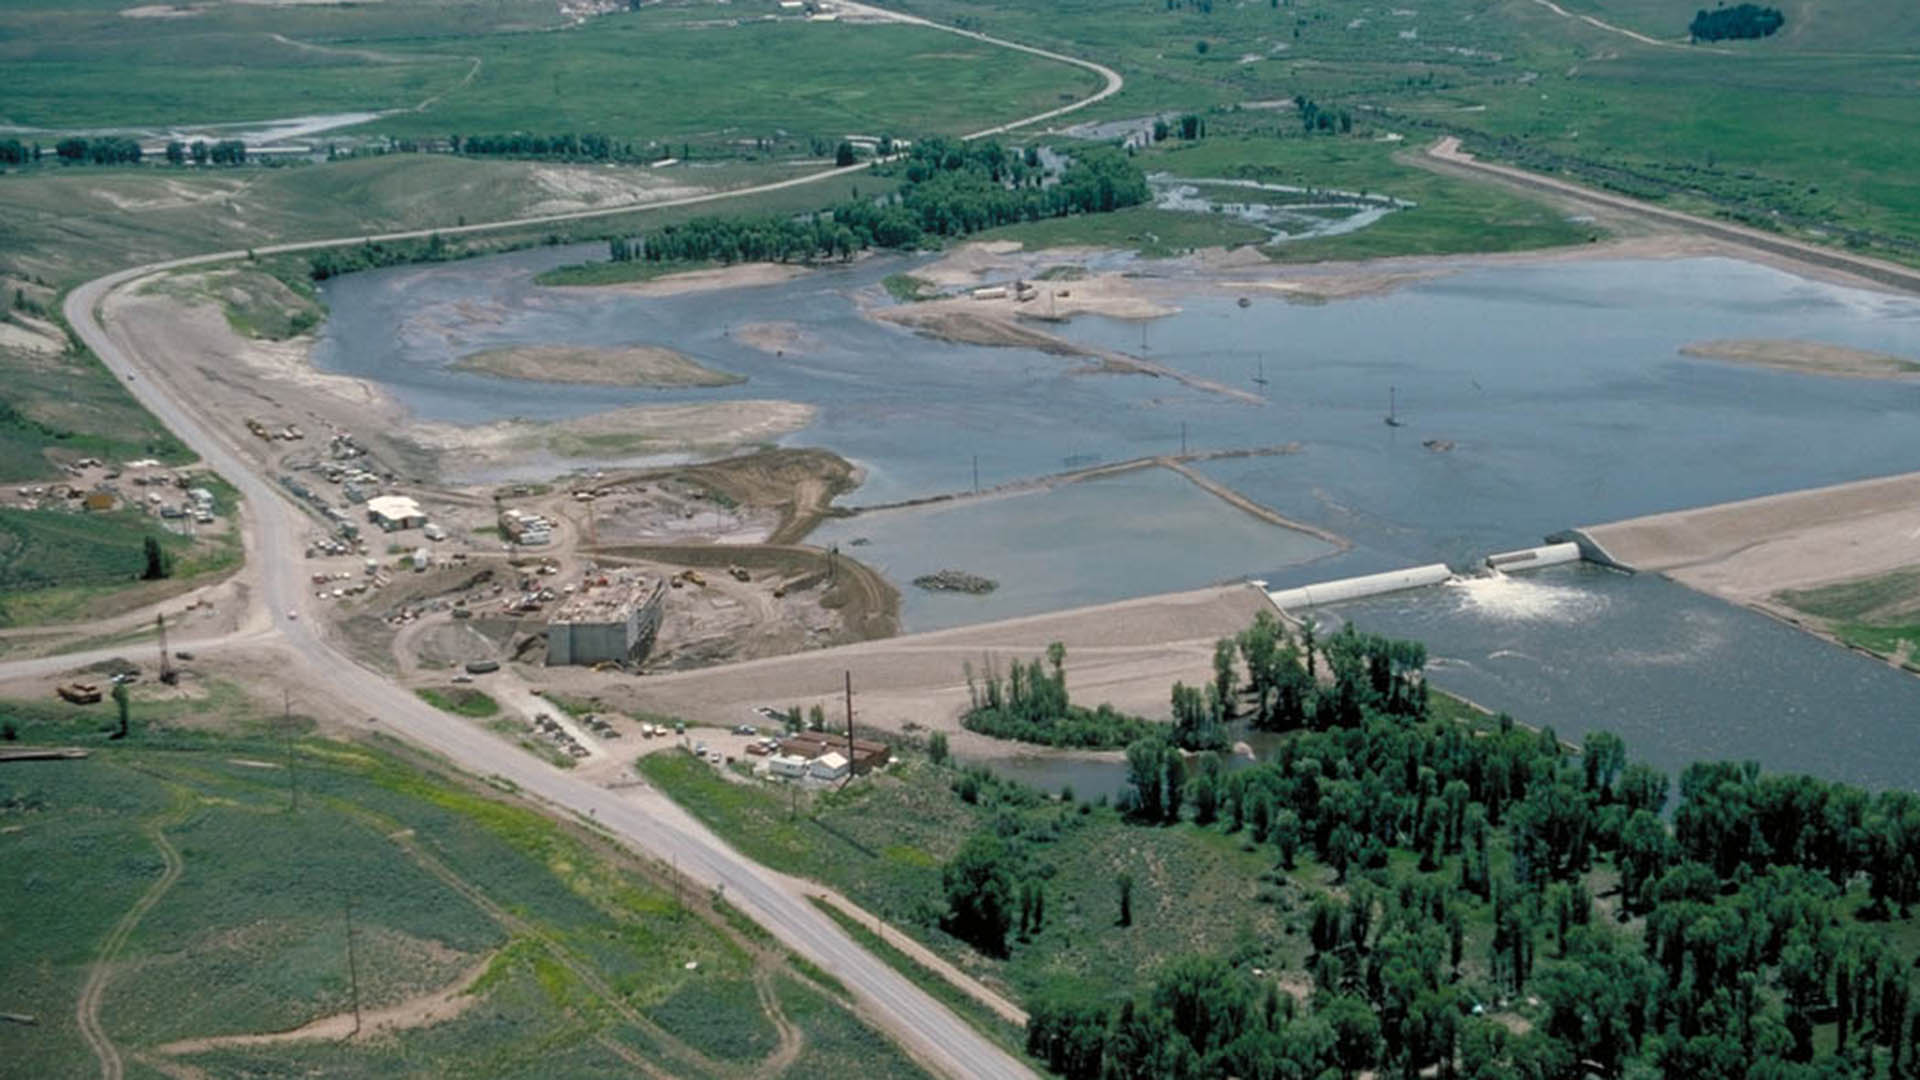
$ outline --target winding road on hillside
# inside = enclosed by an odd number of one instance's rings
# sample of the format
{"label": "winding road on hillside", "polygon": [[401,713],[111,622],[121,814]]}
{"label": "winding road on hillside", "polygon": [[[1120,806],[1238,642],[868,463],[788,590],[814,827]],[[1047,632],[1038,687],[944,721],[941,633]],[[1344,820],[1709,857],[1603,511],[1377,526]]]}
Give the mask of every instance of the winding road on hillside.
{"label": "winding road on hillside", "polygon": [[[313,523],[268,476],[256,471],[236,443],[172,392],[142,356],[137,343],[99,319],[100,304],[111,291],[157,272],[242,259],[245,251],[227,251],[134,267],[85,283],[67,295],[63,310],[75,333],[148,409],[242,492],[259,601],[273,625],[228,638],[182,644],[201,649],[226,643],[283,644],[305,680],[376,721],[377,727],[433,750],[465,770],[512,785],[529,796],[587,819],[634,848],[717,890],[789,946],[841,980],[871,1015],[921,1061],[952,1076],[991,1078],[1032,1076],[1031,1070],[860,946],[807,902],[800,889],[741,855],[651,788],[611,792],[549,765],[482,729],[435,709],[380,674],[361,667],[317,633],[312,619],[298,618],[310,601],[300,554]],[[640,208],[625,206],[464,226],[284,244],[256,249],[263,254],[519,228],[730,199],[813,183],[865,169],[857,165],[742,189],[671,200]],[[1584,198],[1597,199],[1776,253],[1789,241],[1647,206],[1461,156],[1456,145],[1431,152],[1454,167]],[[1091,70],[1106,79],[1102,90],[1078,102],[966,136],[979,139],[1051,119],[1109,98],[1124,86],[1120,74],[1103,65],[858,4],[841,5],[872,17],[914,23]],[[123,650],[108,650],[0,665],[0,678],[72,668]],[[1795,245],[1794,255],[1861,273],[1891,265]]]}
{"label": "winding road on hillside", "polygon": [[[1025,1078],[1034,1072],[862,947],[807,901],[802,890],[740,855],[668,799],[650,789],[606,790],[536,759],[511,743],[430,706],[383,676],[362,667],[316,632],[314,620],[299,617],[310,605],[300,553],[314,524],[271,479],[257,471],[238,447],[146,367],[137,344],[100,321],[100,304],[111,291],[156,273],[245,258],[247,251],[225,251],[137,266],[85,283],[67,294],[62,310],[75,333],[162,423],[240,490],[258,594],[273,626],[223,638],[179,643],[198,650],[226,644],[282,644],[300,666],[307,681],[385,730],[435,751],[466,771],[508,783],[524,794],[586,819],[632,846],[717,891],[793,949],[843,981],[870,1016],[922,1062],[955,1078]],[[814,183],[868,168],[862,164],[750,187],[648,204],[530,217],[481,224],[261,246],[260,255],[308,251],[372,241],[385,242],[504,230],[732,199]],[[1105,80],[1101,90],[1074,103],[963,136],[970,141],[1021,128],[1085,108],[1118,93],[1125,81],[1112,67],[844,0],[840,6],[869,18],[920,25],[1093,71]],[[78,666],[124,651],[109,649],[0,665],[0,677],[24,677]]]}

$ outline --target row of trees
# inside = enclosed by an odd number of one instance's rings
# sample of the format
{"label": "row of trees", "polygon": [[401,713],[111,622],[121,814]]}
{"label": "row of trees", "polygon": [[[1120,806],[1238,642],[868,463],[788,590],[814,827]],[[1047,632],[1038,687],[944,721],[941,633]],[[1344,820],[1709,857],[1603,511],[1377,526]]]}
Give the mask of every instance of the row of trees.
{"label": "row of trees", "polygon": [[[89,138],[76,136],[59,140],[54,147],[54,155],[62,164],[137,164],[143,160],[144,152],[136,140],[121,136],[98,136]],[[166,146],[165,157],[170,164],[181,165],[190,160],[196,164],[237,165],[246,162],[246,145],[242,140],[196,141],[189,143],[172,139]],[[15,138],[0,140],[0,165],[21,165],[41,161],[45,150],[39,143],[26,144]]]}
{"label": "row of trees", "polygon": [[[1660,815],[1671,790],[1665,774],[1632,760],[1617,735],[1591,732],[1577,750],[1504,717],[1475,719],[1435,711],[1419,676],[1425,653],[1418,645],[1344,632],[1315,643],[1262,619],[1218,654],[1213,695],[1272,718],[1288,691],[1307,699],[1270,761],[1227,773],[1214,753],[1183,754],[1162,734],[1128,747],[1130,821],[1137,827],[1182,821],[1239,835],[1294,880],[1307,857],[1333,874],[1334,890],[1312,887],[1298,921],[1313,991],[1300,1003],[1251,971],[1245,952],[1169,963],[1150,987],[1116,996],[1109,987],[1052,985],[1029,998],[1028,1050],[1066,1077],[1313,1077],[1370,1070],[1472,1077],[1920,1077],[1920,1027],[1910,946],[1881,927],[1920,900],[1920,796],[1762,773],[1753,764],[1696,764],[1683,772],[1671,825]],[[1021,896],[1023,839],[1034,831],[999,811],[989,846],[1005,871],[1003,896]],[[1533,1030],[1517,1033],[1479,1013],[1525,995],[1538,999]],[[953,926],[975,926],[963,891],[948,890]],[[1129,923],[1130,878],[1121,874],[1121,926]],[[1289,663],[1308,675],[1304,687],[1284,671]]]}
{"label": "row of trees", "polygon": [[[613,258],[663,262],[845,259],[868,248],[910,249],[921,246],[929,237],[955,237],[1006,224],[1081,213],[1105,212],[1146,201],[1151,195],[1143,173],[1128,157],[1106,148],[1077,149],[1074,161],[1050,173],[1035,148],[1019,154],[990,141],[971,144],[938,138],[918,143],[887,172],[904,178],[902,190],[885,198],[848,201],[827,211],[790,218],[709,217],[667,227],[638,238],[621,238],[609,243]],[[835,160],[850,165],[852,146],[845,145]]]}
{"label": "row of trees", "polygon": [[540,134],[516,132],[508,134],[449,136],[449,147],[453,153],[472,155],[500,155],[520,157],[557,157],[575,159],[605,160],[631,155],[631,144],[618,144],[602,133],[568,133]]}
{"label": "row of trees", "polygon": [[191,159],[195,164],[236,165],[244,164],[247,159],[247,147],[241,139],[218,140],[210,144],[203,140],[195,140],[190,145],[176,139],[168,142],[165,152],[169,164],[180,165]]}
{"label": "row of trees", "polygon": [[69,137],[59,140],[55,146],[56,157],[64,164],[137,164],[142,158],[142,151],[137,141],[123,136],[103,136],[93,138]]}
{"label": "row of trees", "polygon": [[1751,3],[1742,3],[1735,6],[1698,10],[1689,27],[1689,33],[1693,41],[1713,41],[1729,39],[1753,39],[1772,35],[1784,25],[1785,17],[1780,10]]}

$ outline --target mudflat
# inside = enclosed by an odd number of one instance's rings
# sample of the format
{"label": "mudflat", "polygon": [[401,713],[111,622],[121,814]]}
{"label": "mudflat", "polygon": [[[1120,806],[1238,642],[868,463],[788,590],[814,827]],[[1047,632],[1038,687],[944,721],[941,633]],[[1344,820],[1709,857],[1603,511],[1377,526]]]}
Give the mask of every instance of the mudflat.
{"label": "mudflat", "polygon": [[462,357],[453,366],[458,369],[512,379],[607,386],[628,386],[658,388],[713,387],[744,383],[745,377],[710,368],[676,350],[655,346],[602,347],[555,345],[531,345],[492,349]]}

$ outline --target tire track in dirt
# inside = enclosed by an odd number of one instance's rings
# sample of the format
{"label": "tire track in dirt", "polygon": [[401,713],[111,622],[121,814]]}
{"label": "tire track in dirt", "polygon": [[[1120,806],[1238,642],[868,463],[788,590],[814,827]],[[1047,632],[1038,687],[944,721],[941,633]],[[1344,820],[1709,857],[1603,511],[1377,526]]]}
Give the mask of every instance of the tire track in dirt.
{"label": "tire track in dirt", "polygon": [[776,1029],[778,1040],[776,1048],[752,1073],[754,1080],[772,1080],[783,1075],[796,1061],[805,1047],[805,1034],[786,1016],[773,989],[770,971],[764,962],[755,972],[753,979],[756,996],[766,1016]]}
{"label": "tire track in dirt", "polygon": [[76,1005],[76,1019],[83,1039],[99,1061],[103,1080],[122,1080],[124,1065],[118,1049],[104,1030],[100,1020],[101,1003],[112,978],[114,961],[141,920],[178,881],[184,870],[184,860],[165,835],[164,829],[185,821],[189,807],[183,806],[163,818],[147,823],[143,828],[160,852],[164,863],[163,873],[119,920],[99,946]]}

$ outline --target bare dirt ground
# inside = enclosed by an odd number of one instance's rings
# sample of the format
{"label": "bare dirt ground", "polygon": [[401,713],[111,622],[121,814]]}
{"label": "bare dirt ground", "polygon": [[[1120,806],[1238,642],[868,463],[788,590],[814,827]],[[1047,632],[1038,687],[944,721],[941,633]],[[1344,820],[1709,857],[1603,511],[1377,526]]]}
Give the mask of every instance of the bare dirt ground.
{"label": "bare dirt ground", "polygon": [[657,388],[726,386],[746,381],[743,377],[712,369],[675,350],[654,346],[603,347],[554,345],[513,347],[483,351],[463,357],[453,365],[458,369],[514,379],[610,386],[632,386]]}
{"label": "bare dirt ground", "polygon": [[169,1056],[190,1055],[228,1047],[268,1046],[294,1042],[322,1040],[371,1040],[401,1031],[434,1025],[457,1017],[480,999],[468,992],[485,973],[494,958],[487,956],[468,968],[447,985],[429,993],[377,1009],[365,1010],[357,1017],[352,1011],[319,1018],[295,1028],[280,1032],[218,1036],[180,1040],[153,1048],[157,1053]]}
{"label": "bare dirt ground", "polygon": [[556,423],[506,421],[474,426],[416,422],[384,389],[368,381],[316,371],[310,362],[311,337],[274,341],[246,338],[234,331],[218,306],[162,295],[136,282],[111,294],[102,306],[109,331],[151,357],[184,397],[205,403],[206,411],[224,424],[233,443],[275,468],[287,447],[254,439],[243,424],[255,418],[274,431],[295,422],[316,439],[347,432],[398,475],[424,483],[469,480],[482,475],[564,472],[583,457],[598,460],[692,451],[714,454],[779,438],[807,424],[814,414],[810,406],[792,402],[749,400],[627,407]]}
{"label": "bare dirt ground", "polygon": [[1920,371],[1920,363],[1894,355],[1815,342],[1792,340],[1730,340],[1703,342],[1682,347],[1679,352],[1690,357],[1722,360],[1802,373],[1863,378],[1910,378]]}
{"label": "bare dirt ground", "polygon": [[1870,578],[1920,565],[1920,472],[1635,519],[1581,530],[1615,560],[1636,569],[1656,571],[1694,589],[1759,610],[1825,636],[1823,625],[1777,599],[1784,592]]}
{"label": "bare dirt ground", "polygon": [[645,281],[607,285],[577,286],[573,288],[604,290],[647,296],[670,296],[743,287],[777,284],[800,276],[808,272],[806,267],[793,264],[765,263],[744,263],[725,267],[699,270],[667,275]]}
{"label": "bare dirt ground", "polygon": [[[1149,716],[1167,716],[1171,683],[1209,679],[1214,642],[1247,627],[1259,610],[1272,610],[1263,593],[1247,585],[1153,597],[968,627],[891,638],[702,670],[648,675],[638,679],[580,669],[548,670],[546,685],[571,695],[599,698],[615,710],[675,715],[697,725],[728,728],[740,723],[765,723],[753,710],[761,705],[783,708],[821,703],[838,716],[845,673],[852,672],[857,724],[902,733],[943,729],[961,755],[1005,754],[1012,744],[964,731],[958,721],[968,699],[964,668],[1041,656],[1051,641],[1066,644],[1068,683],[1075,699],[1092,704],[1104,702]],[[1088,756],[1086,752],[1034,750],[1034,756]]]}
{"label": "bare dirt ground", "polygon": [[1116,275],[1067,283],[1041,282],[1034,298],[1023,301],[1011,296],[997,299],[975,299],[969,295],[868,310],[869,317],[902,326],[940,340],[975,345],[1026,348],[1056,355],[1086,357],[1096,362],[1080,370],[1084,373],[1125,373],[1170,378],[1196,389],[1255,404],[1263,400],[1257,395],[1126,353],[1085,347],[1039,328],[1044,323],[1064,321],[1073,314],[1098,314],[1119,318],[1147,319],[1174,313],[1180,309],[1147,298],[1141,285]]}

